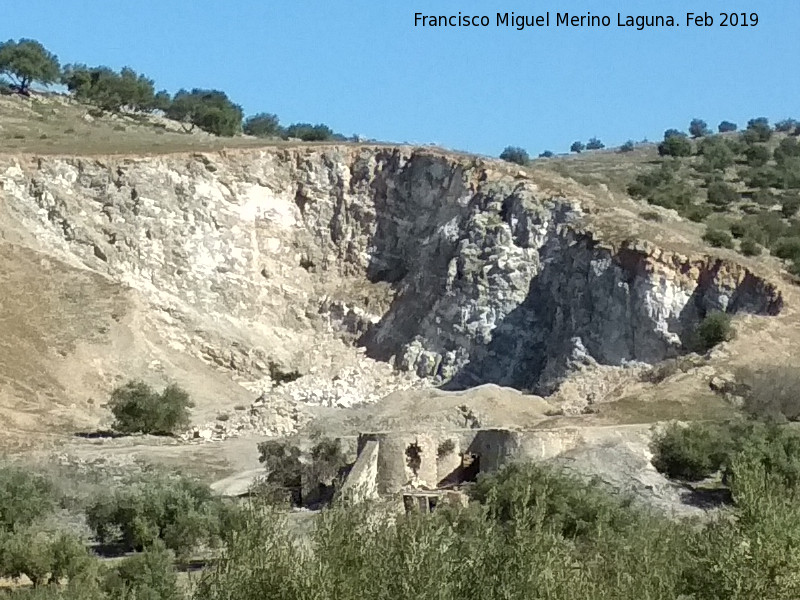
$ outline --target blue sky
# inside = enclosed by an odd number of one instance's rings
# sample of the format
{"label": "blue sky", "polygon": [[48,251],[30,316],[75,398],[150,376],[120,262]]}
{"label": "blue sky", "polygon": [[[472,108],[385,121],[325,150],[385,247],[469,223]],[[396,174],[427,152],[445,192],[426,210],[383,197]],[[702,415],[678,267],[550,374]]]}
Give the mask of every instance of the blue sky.
{"label": "blue sky", "polygon": [[[496,156],[506,145],[521,145],[534,155],[546,149],[566,151],[572,141],[597,136],[610,146],[629,140],[658,139],[668,127],[686,128],[691,117],[702,117],[714,126],[723,118],[743,125],[751,116],[800,117],[800,77],[796,74],[800,48],[800,0],[604,0],[433,0],[404,3],[369,0],[139,0],[9,0],[3,4],[0,38],[35,37],[66,62],[132,67],[155,79],[158,88],[204,87],[222,89],[248,113],[276,112],[284,123],[299,121],[323,122],[346,135],[357,134],[389,141],[437,144]],[[617,14],[673,14],[682,24],[673,29],[561,28],[518,30],[493,27],[497,11],[536,14],[560,12],[606,14],[616,23]],[[685,12],[708,12],[718,19],[721,9],[759,13],[758,27],[686,28]],[[414,28],[414,12],[429,14],[487,14],[493,19],[491,28]]]}

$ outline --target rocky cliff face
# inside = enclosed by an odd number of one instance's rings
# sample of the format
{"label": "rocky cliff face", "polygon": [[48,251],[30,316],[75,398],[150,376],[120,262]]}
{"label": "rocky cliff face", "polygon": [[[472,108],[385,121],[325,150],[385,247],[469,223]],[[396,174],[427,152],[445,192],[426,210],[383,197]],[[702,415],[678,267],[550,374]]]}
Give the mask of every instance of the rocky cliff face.
{"label": "rocky cliff face", "polygon": [[704,314],[712,310],[774,314],[782,308],[780,291],[743,267],[710,258],[672,255],[646,244],[606,245],[582,225],[581,203],[542,191],[535,182],[489,162],[408,149],[337,147],[312,147],[219,154],[126,158],[1,158],[0,181],[7,211],[35,237],[38,247],[74,265],[91,269],[139,290],[158,311],[160,322],[174,347],[254,381],[268,377],[270,359],[312,370],[317,352],[339,340],[358,341],[370,357],[456,388],[491,382],[526,389],[549,390],[577,364],[595,362],[612,365],[657,361],[680,352],[682,340]]}

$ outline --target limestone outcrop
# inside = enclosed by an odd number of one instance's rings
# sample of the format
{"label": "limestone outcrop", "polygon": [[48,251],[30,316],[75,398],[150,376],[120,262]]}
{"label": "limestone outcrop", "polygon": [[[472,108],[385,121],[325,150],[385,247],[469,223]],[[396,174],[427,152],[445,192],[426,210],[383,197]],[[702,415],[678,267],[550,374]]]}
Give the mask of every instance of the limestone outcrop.
{"label": "limestone outcrop", "polygon": [[[347,348],[380,377],[380,385],[351,397],[344,391],[318,394],[318,404],[356,404],[414,383],[414,375],[458,389],[488,382],[524,389],[551,391],[575,365],[652,363],[680,353],[684,336],[711,310],[776,314],[782,307],[781,291],[741,265],[705,256],[681,256],[638,242],[611,246],[584,225],[581,201],[557,195],[491,161],[410,148],[330,146],[146,157],[5,157],[0,160],[0,186],[6,211],[29,235],[28,242],[74,266],[95,271],[137,290],[153,307],[159,327],[173,348],[235,373],[243,385],[271,390],[270,363],[323,379],[353,365],[336,363]],[[392,373],[388,363],[409,375]]]}

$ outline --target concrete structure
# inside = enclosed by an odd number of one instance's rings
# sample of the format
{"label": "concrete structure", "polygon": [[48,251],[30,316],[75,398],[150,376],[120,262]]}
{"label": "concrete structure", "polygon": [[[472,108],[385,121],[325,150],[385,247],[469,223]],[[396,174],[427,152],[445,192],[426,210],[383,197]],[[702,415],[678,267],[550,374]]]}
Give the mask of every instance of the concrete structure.
{"label": "concrete structure", "polygon": [[437,432],[378,432],[360,434],[358,442],[358,459],[344,486],[355,501],[382,496],[390,496],[415,490],[432,490],[449,489],[469,481],[474,481],[478,473],[495,471],[512,460],[547,460],[568,452],[580,446],[620,442],[628,435],[647,432],[647,426],[613,427],[595,427],[571,427],[518,431],[506,429],[466,429]]}
{"label": "concrete structure", "polygon": [[341,496],[345,501],[356,502],[378,498],[378,466],[379,444],[374,440],[365,440],[364,444],[359,446],[358,456],[341,490]]}

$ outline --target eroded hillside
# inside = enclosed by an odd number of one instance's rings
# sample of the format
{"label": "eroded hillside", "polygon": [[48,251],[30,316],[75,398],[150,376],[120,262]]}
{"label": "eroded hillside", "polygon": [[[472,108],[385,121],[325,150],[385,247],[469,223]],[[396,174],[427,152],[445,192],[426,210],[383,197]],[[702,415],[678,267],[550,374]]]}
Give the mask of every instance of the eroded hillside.
{"label": "eroded hillside", "polygon": [[[607,378],[608,368],[653,364],[678,354],[701,317],[714,310],[774,316],[783,310],[787,293],[772,267],[683,249],[693,241],[667,226],[645,239],[645,225],[606,191],[589,190],[553,174],[519,171],[493,161],[410,148],[363,147],[343,145],[141,157],[76,157],[6,156],[0,159],[5,255],[26,255],[30,264],[18,270],[36,283],[25,296],[3,293],[6,320],[24,320],[22,308],[50,316],[32,322],[33,334],[19,333],[19,348],[39,338],[41,351],[26,350],[21,363],[50,362],[42,370],[63,375],[54,383],[41,381],[34,390],[44,408],[50,399],[73,410],[60,411],[91,427],[104,418],[99,404],[113,385],[131,377],[182,381],[199,401],[195,416],[198,424],[264,392],[269,415],[239,425],[269,433],[291,431],[309,418],[305,406],[338,407],[373,401],[395,390],[440,383],[453,390],[489,383],[548,394],[572,376]],[[98,283],[73,293],[78,315],[46,300],[78,278]],[[46,341],[54,331],[71,332],[76,342],[65,351]],[[17,411],[25,389],[10,384],[4,403]],[[273,376],[298,370],[298,381],[273,388]],[[3,378],[14,382],[19,378],[7,363]],[[9,279],[9,286],[27,288],[27,283]]]}

